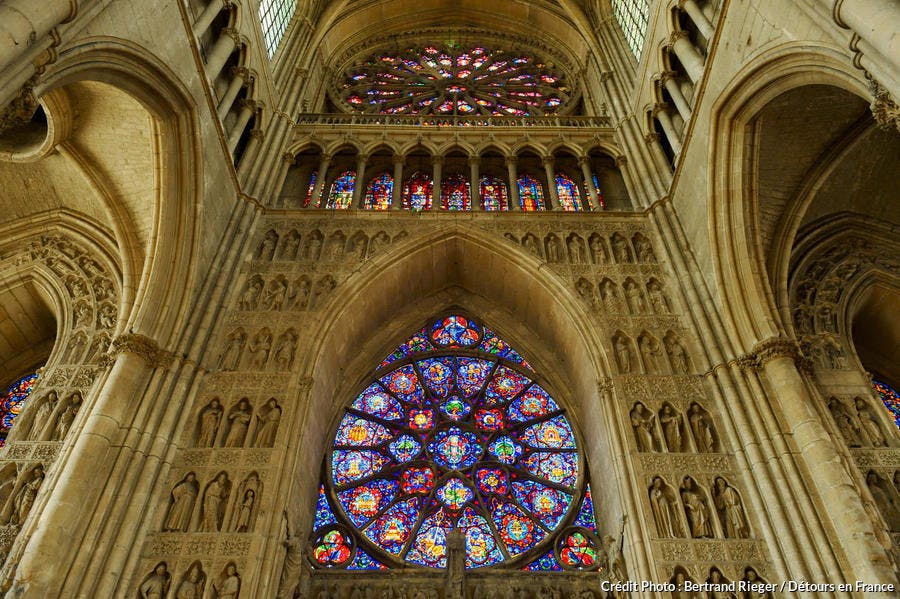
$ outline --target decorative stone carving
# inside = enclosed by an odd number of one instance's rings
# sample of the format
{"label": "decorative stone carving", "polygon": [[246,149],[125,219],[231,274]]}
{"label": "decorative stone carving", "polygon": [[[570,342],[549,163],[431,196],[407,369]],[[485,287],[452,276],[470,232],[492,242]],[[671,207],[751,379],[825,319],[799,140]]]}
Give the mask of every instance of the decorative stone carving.
{"label": "decorative stone carving", "polygon": [[264,369],[268,361],[272,345],[272,332],[267,328],[262,328],[254,337],[250,342],[248,348],[249,364],[250,368],[258,370]]}
{"label": "decorative stone carving", "polygon": [[285,556],[280,576],[276,599],[293,599],[300,581],[301,568],[303,556],[302,555],[302,544],[299,537],[292,534],[288,522],[287,513],[284,517],[285,527],[285,537],[283,544],[286,550]]}
{"label": "decorative stone carving", "polygon": [[900,532],[900,505],[895,498],[894,490],[889,488],[889,484],[884,481],[875,470],[870,470],[866,476],[866,482],[870,492],[890,531],[895,532]]}
{"label": "decorative stone carving", "polygon": [[282,409],[274,398],[270,398],[265,407],[261,409],[257,417],[257,425],[256,436],[254,446],[259,447],[273,447],[274,445],[282,413]]}
{"label": "decorative stone carving", "polygon": [[743,581],[745,581],[745,586],[751,590],[746,591],[744,595],[745,599],[772,599],[772,594],[764,590],[759,590],[761,585],[767,584],[767,582],[758,575],[755,569],[751,567],[747,567],[744,571]]}
{"label": "decorative stone carving", "polygon": [[261,304],[262,308],[266,310],[276,311],[281,309],[284,304],[287,290],[287,283],[285,277],[280,275],[271,281],[265,291]]}
{"label": "decorative stone carving", "polygon": [[650,242],[646,237],[639,233],[636,233],[632,239],[637,257],[638,262],[645,263],[654,263],[657,261]]}
{"label": "decorative stone carving", "polygon": [[229,562],[225,567],[222,573],[219,577],[213,584],[213,593],[214,599],[238,599],[241,586],[241,579],[234,562]]}
{"label": "decorative stone carving", "polygon": [[201,412],[199,416],[197,441],[196,446],[201,447],[213,447],[223,415],[223,408],[218,398],[213,398]]}
{"label": "decorative stone carving", "polygon": [[689,476],[684,478],[680,492],[686,515],[689,526],[690,536],[694,538],[712,538],[713,534],[710,517],[710,511],[705,498],[696,482]]}
{"label": "decorative stone carving", "polygon": [[336,286],[336,282],[330,275],[326,275],[317,282],[313,291],[312,297],[309,303],[309,309],[312,310],[319,308],[325,303],[325,299]]}
{"label": "decorative stone carving", "polygon": [[202,599],[207,577],[202,568],[202,564],[198,561],[194,561],[190,566],[176,589],[175,595],[175,599]]}
{"label": "decorative stone carving", "polygon": [[560,262],[561,254],[560,243],[558,237],[552,233],[545,238],[545,253],[547,261],[551,263],[556,263]]}
{"label": "decorative stone carving", "polygon": [[274,360],[275,368],[280,371],[289,371],[293,365],[298,337],[296,332],[292,329],[289,329],[280,335],[275,345],[274,356]]}
{"label": "decorative stone carving", "polygon": [[296,259],[301,237],[300,236],[296,229],[292,229],[284,238],[278,255],[279,259],[284,260],[292,260]]}
{"label": "decorative stone carving", "polygon": [[655,417],[641,402],[635,404],[630,413],[631,424],[634,431],[639,451],[646,452],[655,452],[659,451],[658,444],[655,433]]}
{"label": "decorative stone carving", "polygon": [[611,243],[613,251],[613,257],[618,264],[633,263],[631,252],[628,241],[619,233],[615,233],[611,239]]}
{"label": "decorative stone carving", "polygon": [[626,374],[631,373],[633,369],[633,352],[631,340],[628,336],[619,331],[613,339],[613,344],[620,373]]}
{"label": "decorative stone carving", "polygon": [[13,499],[12,509],[8,523],[21,526],[27,517],[36,499],[38,493],[44,481],[44,471],[42,465],[37,465],[30,471],[30,480],[27,480],[19,489]]}
{"label": "decorative stone carving", "polygon": [[685,450],[684,424],[682,415],[668,403],[664,403],[659,413],[659,420],[667,450],[670,452],[681,452]]}
{"label": "decorative stone carving", "polygon": [[664,342],[666,349],[673,371],[677,374],[689,374],[691,369],[691,363],[688,355],[677,335],[673,331],[668,331],[664,338]]}
{"label": "decorative stone carving", "polygon": [[319,260],[323,241],[323,235],[319,230],[315,230],[308,235],[305,243],[304,243],[302,256],[304,260],[313,261]]}
{"label": "decorative stone carving", "polygon": [[174,356],[172,353],[160,348],[156,341],[146,336],[137,334],[125,334],[115,338],[112,342],[112,354],[117,355],[123,352],[127,352],[132,353],[142,358],[151,368],[166,367],[170,365],[174,360]]}
{"label": "decorative stone carving", "polygon": [[665,483],[661,477],[655,476],[649,490],[650,503],[658,534],[665,538],[674,538],[684,536],[681,529],[677,506],[677,500],[673,491]]}
{"label": "decorative stone carving", "polygon": [[258,248],[256,255],[256,260],[270,261],[273,259],[279,238],[279,236],[273,228],[266,233]]}
{"label": "decorative stone carving", "polygon": [[859,425],[854,417],[850,413],[849,409],[841,402],[835,398],[831,398],[828,406],[832,416],[839,431],[849,447],[862,447],[862,432]]}
{"label": "decorative stone carving", "polygon": [[734,488],[728,484],[722,476],[715,478],[713,500],[726,538],[749,538],[749,527],[740,496]]}
{"label": "decorative stone carving", "polygon": [[598,301],[593,284],[581,276],[576,283],[576,289],[580,296],[594,309],[598,309]]}
{"label": "decorative stone carving", "polygon": [[187,532],[199,490],[199,486],[194,472],[190,472],[172,489],[169,507],[163,526],[163,532]]}
{"label": "decorative stone carving", "polygon": [[568,238],[566,243],[569,256],[570,263],[575,264],[582,264],[586,262],[584,242],[583,238],[573,232]]}
{"label": "decorative stone carving", "polygon": [[287,309],[303,310],[307,308],[311,287],[311,283],[308,277],[301,276],[292,282],[287,291]]}
{"label": "decorative stone carving", "polygon": [[29,424],[29,432],[24,437],[30,439],[37,440],[41,432],[47,425],[51,417],[57,406],[58,400],[58,396],[55,391],[51,391],[37,404],[37,408],[33,418]]}
{"label": "decorative stone carving", "polygon": [[670,581],[674,585],[676,590],[671,593],[673,599],[700,599],[700,595],[696,592],[686,590],[686,583],[695,584],[693,580],[688,574],[686,570],[683,567],[679,566],[674,569],[673,576]]}
{"label": "decorative stone carving", "polygon": [[240,533],[252,532],[256,519],[262,486],[258,473],[252,472],[239,486],[232,515],[231,531]]}
{"label": "decorative stone carving", "polygon": [[688,418],[696,449],[702,453],[715,453],[718,448],[718,439],[711,419],[704,409],[698,403],[694,402],[690,404]]}
{"label": "decorative stone carving", "polygon": [[652,336],[645,331],[638,339],[638,343],[645,368],[645,371],[649,374],[658,374],[664,372],[664,366],[662,358],[660,343]]}
{"label": "decorative stone carving", "polygon": [[607,264],[609,261],[605,240],[600,234],[596,233],[589,238],[589,246],[591,253],[591,257],[594,264],[599,265]]}
{"label": "decorative stone carving", "polygon": [[661,284],[655,278],[649,280],[647,284],[647,294],[654,312],[657,314],[668,314],[670,311],[670,305],[663,291]]}
{"label": "decorative stone carving", "polygon": [[228,414],[228,427],[223,446],[226,447],[243,447],[252,416],[252,408],[247,398],[242,398],[231,409]]}
{"label": "decorative stone carving", "polygon": [[647,309],[646,303],[640,288],[634,280],[630,278],[627,278],[623,285],[627,304],[630,314],[637,315],[645,313]]}
{"label": "decorative stone carving", "polygon": [[168,593],[171,582],[171,578],[166,562],[160,562],[155,567],[152,573],[149,574],[140,585],[138,594],[140,599],[165,599]]}
{"label": "decorative stone carving", "polygon": [[199,532],[218,532],[221,530],[222,520],[224,516],[225,507],[230,493],[231,483],[226,472],[220,472],[213,481],[208,484],[204,491],[202,503],[202,508],[199,528]]}
{"label": "decorative stone carving", "polygon": [[76,417],[82,402],[81,395],[76,392],[67,398],[65,406],[58,416],[50,440],[55,441],[60,441],[64,440]]}
{"label": "decorative stone carving", "polygon": [[863,436],[872,447],[885,447],[887,443],[880,426],[864,400],[860,397],[855,398],[854,403],[860,424],[860,429]]}
{"label": "decorative stone carving", "polygon": [[617,290],[617,286],[610,278],[604,278],[599,285],[600,294],[606,311],[612,313],[616,313],[620,311],[620,302]]}

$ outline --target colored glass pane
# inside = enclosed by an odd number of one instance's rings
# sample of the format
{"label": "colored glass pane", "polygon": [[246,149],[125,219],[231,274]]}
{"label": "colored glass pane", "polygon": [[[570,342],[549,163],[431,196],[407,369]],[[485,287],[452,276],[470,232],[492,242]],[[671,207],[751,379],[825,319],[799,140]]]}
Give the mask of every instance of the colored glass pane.
{"label": "colored glass pane", "polygon": [[587,485],[582,503],[575,521],[575,525],[580,526],[594,533],[597,533],[596,521],[593,506],[592,496],[590,486]]}
{"label": "colored glass pane", "polygon": [[417,365],[424,378],[426,386],[433,396],[442,397],[446,397],[449,393],[453,386],[455,381],[455,360],[452,356],[442,358],[433,358],[418,362]]}
{"label": "colored glass pane", "polygon": [[533,475],[557,484],[573,487],[576,481],[578,466],[577,454],[569,452],[533,452],[523,460],[524,467]]}
{"label": "colored glass pane", "polygon": [[546,391],[537,385],[532,385],[529,389],[516,398],[508,407],[508,414],[510,419],[517,422],[526,422],[554,412],[559,411],[559,407]]}
{"label": "colored glass pane", "polygon": [[573,434],[570,426],[564,417],[557,417],[550,420],[533,425],[524,430],[521,436],[522,441],[534,448],[558,449],[562,448],[571,449],[575,447]]}
{"label": "colored glass pane", "polygon": [[448,177],[442,181],[441,190],[441,206],[443,210],[458,211],[466,211],[471,210],[471,198],[468,181],[463,175],[455,174]]}
{"label": "colored glass pane", "polygon": [[386,570],[387,566],[371,557],[368,553],[358,548],[353,561],[347,568],[347,570],[365,570],[369,571],[376,570]]}
{"label": "colored glass pane", "polygon": [[341,530],[331,529],[322,534],[313,549],[313,556],[315,560],[319,565],[328,567],[341,565],[349,561],[352,553],[352,548],[351,543]]}
{"label": "colored glass pane", "polygon": [[486,352],[511,361],[528,369],[533,370],[527,361],[491,330],[488,327],[484,327],[482,343],[480,344],[479,349]]}
{"label": "colored glass pane", "polygon": [[562,569],[556,559],[554,552],[549,552],[536,559],[523,568],[523,570],[534,571],[561,571]]}
{"label": "colored glass pane", "polygon": [[557,489],[551,488],[534,481],[525,480],[512,482],[515,497],[520,505],[524,507],[543,524],[551,529],[557,527],[568,509],[572,496]]}
{"label": "colored glass pane", "polygon": [[474,498],[474,492],[470,489],[458,478],[452,478],[439,487],[436,493],[437,498],[451,511],[459,511],[463,506]]}
{"label": "colored glass pane", "polygon": [[599,205],[591,208],[597,208],[601,209],[605,207],[602,190],[601,186],[600,186],[598,177],[596,173],[592,173],[591,177],[596,191]]}
{"label": "colored glass pane", "polygon": [[407,365],[394,371],[380,379],[381,383],[393,394],[397,397],[406,402],[416,404],[421,404],[424,399],[424,391],[416,373],[411,365]]}
{"label": "colored glass pane", "polygon": [[521,509],[510,503],[502,502],[494,509],[492,515],[494,523],[498,530],[500,537],[510,554],[519,554],[533,547],[535,543],[541,540],[546,533],[529,517]]}
{"label": "colored glass pane", "polygon": [[380,385],[374,383],[358,396],[351,406],[355,409],[385,420],[399,420],[404,418],[403,410],[398,401],[386,393]]}
{"label": "colored glass pane", "polygon": [[375,54],[346,72],[337,94],[348,111],[379,114],[473,115],[485,116],[522,116],[555,114],[569,101],[571,94],[562,75],[545,62],[532,56],[479,47],[469,47],[450,44],[444,46],[415,47]]}
{"label": "colored glass pane", "polygon": [[428,409],[414,409],[410,410],[409,423],[410,428],[417,431],[427,431],[434,427],[434,414],[432,410]]}
{"label": "colored glass pane", "polygon": [[458,421],[465,417],[471,410],[471,406],[467,403],[456,396],[453,396],[439,406],[440,411],[448,418],[455,421]]}
{"label": "colored glass pane", "polygon": [[429,467],[418,467],[405,470],[401,476],[401,486],[404,493],[413,495],[418,494],[426,494],[430,492],[434,484],[434,471]]}
{"label": "colored glass pane", "polygon": [[342,420],[335,439],[335,446],[368,447],[373,447],[392,437],[392,433],[384,426],[351,414],[346,414]]}
{"label": "colored glass pane", "polygon": [[325,526],[333,524],[337,521],[326,496],[324,486],[320,484],[320,488],[317,500],[315,517],[314,521],[313,530],[316,531]]}
{"label": "colored glass pane", "polygon": [[520,206],[523,211],[540,211],[545,210],[545,206],[542,186],[540,182],[532,176],[526,174],[519,177],[517,182],[519,193],[519,198]]}
{"label": "colored glass pane", "polygon": [[351,169],[340,174],[333,182],[331,188],[325,208],[328,209],[349,209],[351,206],[354,189],[356,181],[356,173]]}
{"label": "colored glass pane", "polygon": [[581,200],[581,195],[577,185],[570,177],[563,173],[557,173],[555,177],[555,182],[558,196],[561,208],[566,211],[582,211],[584,207]]}
{"label": "colored glass pane", "polygon": [[388,458],[377,452],[373,451],[341,450],[335,450],[332,455],[333,484],[340,486],[365,478],[374,474],[389,462]]}
{"label": "colored glass pane", "polygon": [[420,502],[417,498],[411,498],[396,504],[379,517],[363,531],[366,536],[386,551],[395,554],[399,553],[411,533],[418,514]]}
{"label": "colored glass pane", "polygon": [[480,182],[480,195],[484,211],[506,211],[509,209],[508,198],[508,192],[506,184],[500,179],[496,177],[483,176]]}
{"label": "colored glass pane", "polygon": [[488,385],[485,395],[485,400],[488,405],[497,405],[505,403],[525,389],[532,382],[527,377],[507,366],[501,365],[497,369]]}
{"label": "colored glass pane", "polygon": [[502,430],[505,426],[505,421],[503,411],[499,409],[477,409],[475,416],[475,423],[477,428],[486,431]]}
{"label": "colored glass pane", "polygon": [[429,210],[432,204],[433,184],[431,177],[422,173],[415,173],[406,180],[403,188],[401,201],[403,209],[422,210]]}
{"label": "colored glass pane", "polygon": [[306,195],[303,204],[304,208],[310,207],[312,202],[315,189],[318,178],[318,171],[311,171],[310,178],[308,187]]}
{"label": "colored glass pane", "polygon": [[31,393],[38,377],[38,374],[29,374],[13,382],[0,397],[0,447],[4,446],[6,437],[15,420],[21,412],[28,397]]}
{"label": "colored glass pane", "polygon": [[490,361],[477,358],[459,357],[457,360],[457,386],[461,393],[466,396],[471,396],[479,391],[482,387],[494,363]]}
{"label": "colored glass pane", "polygon": [[431,336],[433,340],[437,345],[450,347],[457,346],[461,346],[466,347],[474,345],[478,342],[480,335],[479,328],[471,321],[463,316],[449,316],[435,323],[432,328]]}
{"label": "colored glass pane", "polygon": [[565,567],[576,569],[593,569],[598,566],[599,558],[599,554],[593,540],[583,532],[577,529],[573,529],[567,534],[563,538],[560,544],[559,553],[559,560]]}
{"label": "colored glass pane", "polygon": [[412,435],[404,434],[399,436],[392,442],[388,445],[388,450],[392,457],[399,463],[403,463],[408,462],[415,458],[420,452],[422,447],[420,442]]}
{"label": "colored glass pane", "polygon": [[341,492],[338,497],[341,504],[345,507],[346,511],[352,522],[358,526],[363,526],[371,520],[381,509],[392,501],[398,492],[398,483],[395,481],[379,479]]}
{"label": "colored glass pane", "polygon": [[453,470],[467,468],[473,465],[482,452],[477,436],[472,433],[465,432],[454,426],[435,435],[435,441],[428,445],[428,450],[433,460],[443,467]]}
{"label": "colored glass pane", "polygon": [[394,184],[393,179],[390,174],[384,172],[371,180],[367,186],[364,201],[364,208],[372,210],[387,210],[390,208]]}
{"label": "colored glass pane", "polygon": [[408,340],[388,356],[380,365],[382,367],[413,354],[429,351],[433,349],[432,345],[428,339],[426,331],[424,329],[415,334]]}
{"label": "colored glass pane", "polygon": [[878,379],[873,379],[874,390],[889,411],[897,426],[900,427],[900,393],[888,384]]}
{"label": "colored glass pane", "polygon": [[451,527],[450,519],[444,514],[443,510],[438,510],[424,519],[416,537],[413,547],[408,556],[409,561],[433,568],[441,568],[446,566],[446,536]]}
{"label": "colored glass pane", "polygon": [[493,442],[488,447],[490,454],[500,462],[507,465],[513,465],[522,452],[522,447],[508,436],[501,436]]}
{"label": "colored glass pane", "polygon": [[476,478],[479,491],[485,495],[489,494],[506,495],[508,492],[507,476],[504,470],[497,468],[484,468],[476,471]]}
{"label": "colored glass pane", "polygon": [[457,523],[457,528],[465,534],[466,550],[466,566],[470,568],[487,566],[501,562],[503,557],[498,547],[491,529],[486,518],[476,512],[471,507],[467,507],[463,515]]}

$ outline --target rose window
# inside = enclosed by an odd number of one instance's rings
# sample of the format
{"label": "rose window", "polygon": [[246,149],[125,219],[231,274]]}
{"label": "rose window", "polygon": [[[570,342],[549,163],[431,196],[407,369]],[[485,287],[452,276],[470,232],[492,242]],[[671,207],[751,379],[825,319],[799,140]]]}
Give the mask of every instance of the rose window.
{"label": "rose window", "polygon": [[540,383],[526,360],[488,328],[468,317],[456,314],[440,318],[417,332],[379,365],[370,384],[346,408],[337,428],[317,506],[310,556],[314,568],[381,569],[401,567],[444,568],[447,560],[447,535],[454,528],[466,538],[466,567],[512,566],[532,570],[597,569],[599,552],[593,508],[575,432],[564,410]]}
{"label": "rose window", "polygon": [[350,111],[379,114],[530,116],[558,114],[570,100],[572,93],[561,74],[550,65],[527,53],[493,50],[479,46],[431,46],[400,51],[379,53],[348,71],[339,85],[339,99]]}

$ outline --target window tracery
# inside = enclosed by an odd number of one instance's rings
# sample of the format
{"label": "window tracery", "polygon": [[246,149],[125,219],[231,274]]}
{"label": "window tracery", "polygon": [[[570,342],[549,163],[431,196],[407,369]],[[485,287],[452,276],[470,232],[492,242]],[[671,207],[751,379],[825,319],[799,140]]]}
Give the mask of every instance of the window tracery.
{"label": "window tracery", "polygon": [[36,373],[31,373],[18,379],[10,385],[0,397],[0,447],[5,446],[7,437],[15,420],[21,412],[27,399],[31,393],[38,376]]}
{"label": "window tracery", "polygon": [[600,557],[592,500],[575,434],[565,411],[537,381],[531,364],[490,329],[465,315],[451,314],[431,321],[384,359],[374,373],[372,382],[345,410],[337,428],[317,501],[310,556],[313,567],[376,570],[400,566],[446,568],[448,533],[455,528],[466,536],[466,568],[514,565],[526,570],[597,569]]}
{"label": "window tracery", "polygon": [[285,34],[287,27],[296,9],[296,0],[261,0],[259,6],[259,17],[268,57],[272,58]]}
{"label": "window tracery", "polygon": [[353,170],[346,170],[333,181],[325,209],[350,209],[352,202],[353,194],[356,182],[356,172]]}
{"label": "window tracery", "polygon": [[471,199],[468,181],[463,175],[456,174],[448,177],[442,183],[442,192],[441,197],[442,209],[453,211],[467,211],[471,210]]}
{"label": "window tracery", "polygon": [[570,100],[571,92],[562,75],[549,65],[528,53],[489,48],[481,46],[435,45],[377,53],[347,72],[340,86],[339,99],[351,112],[394,114],[513,116],[539,116],[557,114]]}
{"label": "window tracery", "polygon": [[541,183],[535,178],[527,174],[519,177],[517,183],[518,187],[520,204],[523,211],[542,211],[546,209],[544,201],[543,190]]}
{"label": "window tracery", "polygon": [[364,208],[371,210],[388,210],[390,207],[394,183],[393,178],[388,172],[385,172],[372,179],[367,186],[364,202]]}
{"label": "window tracery", "polygon": [[635,56],[639,58],[644,44],[644,39],[647,31],[649,10],[649,0],[612,0],[613,13],[621,28],[628,44]]}

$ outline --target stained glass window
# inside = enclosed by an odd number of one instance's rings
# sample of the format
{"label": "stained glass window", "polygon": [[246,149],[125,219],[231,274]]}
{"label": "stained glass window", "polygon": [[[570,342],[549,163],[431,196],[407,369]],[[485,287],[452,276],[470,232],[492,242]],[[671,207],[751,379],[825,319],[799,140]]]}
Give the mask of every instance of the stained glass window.
{"label": "stained glass window", "polygon": [[339,95],[340,100],[349,111],[369,113],[396,114],[525,116],[555,114],[568,102],[572,94],[562,75],[551,66],[532,55],[519,52],[495,50],[479,46],[433,45],[376,54],[346,73]]}
{"label": "stained glass window", "polygon": [[261,0],[259,6],[259,17],[268,57],[273,57],[282,39],[296,8],[296,0]]}
{"label": "stained glass window", "polygon": [[639,58],[644,44],[644,40],[647,30],[649,14],[649,0],[612,0],[613,13],[621,28],[628,44],[635,56]]}
{"label": "stained glass window", "polygon": [[489,176],[482,176],[480,183],[480,192],[483,209],[486,211],[505,211],[509,209],[508,200],[508,193],[506,184],[500,178]]}
{"label": "stained glass window", "polygon": [[326,209],[347,209],[351,207],[356,180],[356,172],[351,169],[340,174],[333,182],[326,205]]}
{"label": "stained glass window", "polygon": [[598,569],[599,543],[590,488],[584,484],[585,468],[573,428],[563,408],[537,379],[529,364],[493,331],[467,315],[448,314],[427,324],[389,354],[380,364],[367,387],[351,401],[337,427],[318,498],[310,546],[312,562],[319,568],[378,569],[403,566],[446,568],[448,532],[455,529],[465,534],[467,568],[510,566],[531,570]]}
{"label": "stained glass window", "polygon": [[522,210],[527,211],[538,211],[545,210],[543,191],[541,183],[537,179],[527,174],[523,174],[517,181],[519,193],[519,200]]}
{"label": "stained glass window", "polygon": [[25,402],[32,390],[38,375],[36,374],[29,374],[17,380],[6,389],[0,396],[0,447],[4,446],[6,441],[7,436],[14,422],[24,407]]}
{"label": "stained glass window", "polygon": [[372,210],[387,210],[390,208],[394,184],[392,176],[386,172],[384,172],[371,180],[367,187],[364,202],[364,208]]}
{"label": "stained glass window", "polygon": [[873,383],[874,389],[877,394],[890,412],[897,426],[900,427],[900,393],[895,389],[883,381],[878,379],[873,379]]}
{"label": "stained glass window", "polygon": [[567,175],[563,173],[557,173],[555,177],[555,182],[560,203],[561,208],[566,211],[581,211],[585,208],[582,203],[580,192],[576,183]]}
{"label": "stained glass window", "polygon": [[406,180],[403,188],[402,199],[402,206],[404,209],[427,210],[431,208],[432,203],[433,183],[431,177],[423,173],[416,172]]}
{"label": "stained glass window", "polygon": [[306,196],[303,204],[304,208],[310,207],[312,202],[318,177],[318,171],[311,171],[310,178]]}
{"label": "stained glass window", "polygon": [[442,209],[453,211],[466,211],[471,210],[471,198],[467,179],[463,175],[455,174],[448,177],[442,181],[441,190],[441,197]]}
{"label": "stained glass window", "polygon": [[598,177],[596,173],[592,173],[591,177],[596,191],[599,205],[599,209],[603,209],[605,206],[602,190],[600,186]]}

